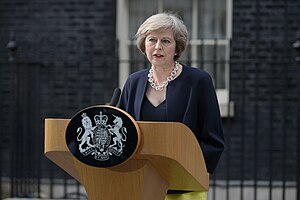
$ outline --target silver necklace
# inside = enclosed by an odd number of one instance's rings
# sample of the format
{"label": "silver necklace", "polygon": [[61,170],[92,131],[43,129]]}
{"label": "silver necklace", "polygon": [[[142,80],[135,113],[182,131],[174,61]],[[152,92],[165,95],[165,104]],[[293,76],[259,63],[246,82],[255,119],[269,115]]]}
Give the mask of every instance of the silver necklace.
{"label": "silver necklace", "polygon": [[179,68],[179,64],[176,60],[175,63],[173,70],[172,70],[170,75],[167,78],[161,85],[158,85],[153,79],[153,68],[150,69],[148,75],[148,82],[149,82],[151,87],[155,89],[157,91],[161,91],[165,88],[166,88],[170,81],[172,81],[175,77]]}

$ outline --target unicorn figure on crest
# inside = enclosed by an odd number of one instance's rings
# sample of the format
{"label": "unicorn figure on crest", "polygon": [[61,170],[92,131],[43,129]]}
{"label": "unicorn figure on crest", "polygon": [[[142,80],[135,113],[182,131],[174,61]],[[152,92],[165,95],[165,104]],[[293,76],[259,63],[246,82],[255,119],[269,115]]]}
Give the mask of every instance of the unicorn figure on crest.
{"label": "unicorn figure on crest", "polygon": [[111,145],[109,146],[111,147],[115,147],[115,146],[119,147],[119,152],[121,152],[122,151],[124,146],[123,143],[124,142],[127,140],[126,133],[127,135],[127,131],[126,127],[123,127],[123,122],[122,118],[117,116],[113,115],[116,118],[113,121],[114,125],[112,125],[112,126],[109,130],[112,135],[114,135],[113,140],[114,143]]}

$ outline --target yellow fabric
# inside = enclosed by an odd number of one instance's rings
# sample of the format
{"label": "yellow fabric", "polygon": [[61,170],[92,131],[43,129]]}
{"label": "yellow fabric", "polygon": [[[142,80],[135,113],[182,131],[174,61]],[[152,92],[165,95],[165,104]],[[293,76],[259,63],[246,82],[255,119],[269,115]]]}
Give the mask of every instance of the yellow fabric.
{"label": "yellow fabric", "polygon": [[177,194],[170,194],[166,195],[166,196],[165,200],[206,200],[207,198],[206,192],[187,192],[189,193]]}

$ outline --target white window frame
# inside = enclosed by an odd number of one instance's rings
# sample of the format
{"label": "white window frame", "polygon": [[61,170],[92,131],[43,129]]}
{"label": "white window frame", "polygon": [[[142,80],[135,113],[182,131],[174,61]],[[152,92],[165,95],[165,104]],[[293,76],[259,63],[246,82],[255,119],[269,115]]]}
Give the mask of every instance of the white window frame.
{"label": "white window frame", "polygon": [[[125,82],[130,73],[129,52],[129,48],[132,43],[129,39],[129,15],[128,0],[117,0],[117,25],[116,29],[119,48],[119,87],[123,88]],[[234,117],[234,103],[230,101],[229,96],[229,63],[227,63],[225,79],[225,89],[216,89],[216,92],[218,99],[222,117]],[[192,28],[191,33],[191,37],[189,43],[192,47],[191,56],[191,60],[198,60],[197,55],[197,46],[204,44],[205,45],[214,45],[216,41],[212,40],[202,40],[197,39],[197,33],[198,29],[197,24],[198,11],[197,8],[198,0],[193,0]],[[229,42],[232,37],[232,0],[226,0],[227,4],[227,34],[226,32],[227,38],[223,40],[217,40],[218,44],[222,44],[226,46],[226,60],[230,60],[230,46]],[[163,0],[158,0],[158,12],[163,12]],[[193,68],[197,66],[197,63],[192,63]]]}

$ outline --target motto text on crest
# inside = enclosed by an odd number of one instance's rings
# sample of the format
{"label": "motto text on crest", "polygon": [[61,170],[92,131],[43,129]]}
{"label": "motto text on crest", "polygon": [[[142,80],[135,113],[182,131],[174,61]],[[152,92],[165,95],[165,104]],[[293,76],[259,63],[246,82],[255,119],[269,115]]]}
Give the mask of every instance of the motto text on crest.
{"label": "motto text on crest", "polygon": [[102,161],[108,160],[112,154],[119,156],[123,153],[123,147],[126,146],[122,143],[127,140],[127,131],[126,127],[123,127],[123,122],[122,118],[114,115],[111,116],[114,117],[113,124],[107,124],[108,120],[108,115],[103,115],[100,110],[100,114],[93,117],[94,119],[95,125],[94,127],[91,118],[85,113],[81,114],[82,120],[81,118],[82,128],[81,126],[77,128],[77,141],[80,142],[79,147],[78,147],[81,154],[85,156],[92,155],[95,160]]}

